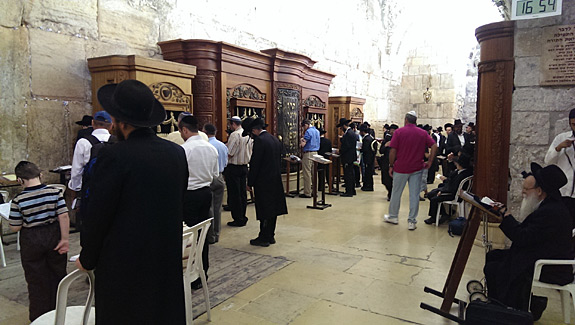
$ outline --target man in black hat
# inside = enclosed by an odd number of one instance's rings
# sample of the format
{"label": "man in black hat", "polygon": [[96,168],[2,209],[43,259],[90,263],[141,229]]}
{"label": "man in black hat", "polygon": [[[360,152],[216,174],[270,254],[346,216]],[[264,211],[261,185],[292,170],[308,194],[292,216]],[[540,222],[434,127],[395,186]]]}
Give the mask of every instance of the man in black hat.
{"label": "man in black hat", "polygon": [[[571,220],[565,207],[561,201],[561,196],[559,190],[567,181],[565,174],[555,164],[543,167],[536,163],[531,163],[531,173],[524,173],[523,192],[524,201],[530,201],[533,211],[520,224],[511,214],[505,214],[499,227],[512,242],[510,249],[506,250],[493,250],[487,254],[484,270],[487,283],[489,297],[494,298],[511,307],[527,311],[529,302],[529,296],[535,262],[540,259],[573,259],[571,252]],[[544,282],[563,285],[573,282],[573,272],[571,266],[545,266],[540,279]],[[531,306],[531,310],[536,321],[539,317],[546,305],[546,298],[540,298],[533,296]]]}
{"label": "man in black hat", "polygon": [[362,157],[364,165],[363,184],[361,188],[362,191],[373,191],[373,176],[375,172],[374,166],[375,162],[375,157],[376,149],[374,148],[374,144],[377,144],[371,134],[369,134],[370,128],[365,124],[360,125],[360,134],[362,137],[362,145],[361,149]]}
{"label": "man in black hat", "polygon": [[339,150],[340,157],[344,172],[344,178],[346,191],[340,195],[346,197],[351,197],[356,194],[355,187],[354,163],[357,159],[356,150],[356,144],[357,140],[356,135],[349,125],[351,121],[345,118],[341,118],[336,126],[342,130],[344,134],[341,139],[341,144]]}
{"label": "man in black hat", "polygon": [[97,280],[95,286],[97,304],[96,309],[96,319],[99,324],[186,324],[182,264],[182,214],[183,198],[188,184],[188,168],[184,151],[181,146],[157,137],[152,129],[166,119],[166,112],[147,85],[135,80],[125,80],[118,84],[110,84],[100,87],[97,95],[99,102],[111,116],[119,142],[100,153],[96,164],[88,211],[81,237],[82,251],[76,264],[79,269],[94,270]]}
{"label": "man in black hat", "polygon": [[391,148],[390,143],[394,133],[399,127],[395,124],[390,124],[388,133],[384,135],[379,151],[381,155],[379,162],[378,162],[382,172],[381,177],[381,182],[386,188],[388,192],[387,201],[390,201],[393,185],[393,178],[389,174],[389,153]]}
{"label": "man in black hat", "polygon": [[[563,171],[567,178],[567,183],[560,189],[563,202],[566,206],[572,219],[572,227],[575,228],[575,143],[575,108],[569,112],[569,124],[570,130],[559,134],[555,137],[546,154],[545,159],[545,164],[556,164]],[[575,249],[575,242],[574,244],[574,251]]]}
{"label": "man in black hat", "polygon": [[[325,129],[321,128],[319,129],[320,137],[320,147],[317,153],[327,159],[330,159],[330,156],[326,154],[332,152],[332,144],[330,139],[324,136],[327,132]],[[325,179],[329,184],[330,170],[330,164],[319,164],[318,168],[323,168],[325,175]],[[320,180],[319,189],[324,188],[321,186],[325,186],[324,182]]]}
{"label": "man in black hat", "polygon": [[286,204],[281,175],[281,161],[283,146],[279,140],[264,129],[266,125],[260,117],[254,119],[244,131],[244,135],[251,134],[253,140],[253,148],[247,182],[248,186],[254,189],[256,216],[260,223],[260,231],[258,235],[255,239],[250,240],[250,245],[267,247],[271,244],[276,244],[275,232],[277,217],[288,213]]}
{"label": "man in black hat", "polygon": [[78,131],[76,139],[76,144],[79,139],[84,138],[89,135],[92,134],[93,130],[92,123],[93,117],[89,115],[84,115],[82,119],[83,120],[77,121],[74,123],[83,127]]}

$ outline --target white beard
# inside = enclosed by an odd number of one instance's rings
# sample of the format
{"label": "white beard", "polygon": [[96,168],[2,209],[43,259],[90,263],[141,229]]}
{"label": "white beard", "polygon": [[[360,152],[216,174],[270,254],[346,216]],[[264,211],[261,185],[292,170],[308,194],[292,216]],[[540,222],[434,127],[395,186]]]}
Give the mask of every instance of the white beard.
{"label": "white beard", "polygon": [[519,217],[515,217],[518,222],[522,223],[525,219],[528,216],[532,213],[537,209],[540,202],[536,196],[534,195],[526,195],[528,196],[524,196],[521,205]]}

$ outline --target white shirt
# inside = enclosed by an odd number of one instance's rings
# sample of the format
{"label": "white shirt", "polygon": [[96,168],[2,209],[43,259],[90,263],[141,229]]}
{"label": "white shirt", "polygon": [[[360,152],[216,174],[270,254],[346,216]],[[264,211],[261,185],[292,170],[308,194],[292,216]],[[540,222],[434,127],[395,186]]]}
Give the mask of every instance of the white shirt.
{"label": "white shirt", "polygon": [[463,134],[463,132],[460,136],[459,134],[458,137],[460,141],[462,148],[465,144],[465,138]]}
{"label": "white shirt", "polygon": [[[84,167],[90,159],[92,145],[88,139],[82,138],[77,141],[74,151],[74,154],[72,163],[71,176],[68,186],[71,190],[76,191],[80,191],[82,186],[82,179]],[[101,129],[95,129],[91,134],[95,136],[99,140],[102,142],[106,142],[109,140],[110,134],[107,129],[99,128]]]}
{"label": "white shirt", "polygon": [[228,164],[239,165],[247,165],[249,162],[251,157],[253,144],[249,136],[242,137],[243,129],[240,127],[230,134],[227,144],[229,157]]}
{"label": "white shirt", "polygon": [[[184,144],[184,141],[182,137],[181,138],[181,134],[179,131],[175,131],[170,133],[166,136],[166,139],[180,145]],[[201,131],[198,131],[199,135],[206,141],[208,141],[208,135]]]}
{"label": "white shirt", "polygon": [[560,189],[561,195],[563,196],[575,198],[574,178],[575,174],[575,150],[572,144],[569,148],[563,148],[558,153],[555,149],[560,143],[573,136],[573,131],[567,131],[569,132],[562,133],[556,136],[549,148],[545,158],[545,164],[556,164],[564,173],[567,179],[567,184]]}
{"label": "white shirt", "polygon": [[202,135],[198,135],[188,138],[182,146],[185,151],[188,167],[189,174],[187,190],[194,190],[209,186],[215,178],[219,176],[218,163],[218,152],[216,148],[208,142],[203,140]]}

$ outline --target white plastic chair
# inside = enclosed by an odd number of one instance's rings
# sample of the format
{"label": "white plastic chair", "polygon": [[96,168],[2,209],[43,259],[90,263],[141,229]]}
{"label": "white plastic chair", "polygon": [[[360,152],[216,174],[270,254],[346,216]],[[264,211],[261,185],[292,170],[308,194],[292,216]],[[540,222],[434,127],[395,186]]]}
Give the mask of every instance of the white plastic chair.
{"label": "white plastic chair", "polygon": [[458,206],[457,210],[460,217],[463,210],[463,214],[465,214],[463,202],[459,202],[459,197],[461,190],[465,191],[469,191],[472,186],[472,180],[473,176],[468,176],[460,182],[458,189],[455,194],[455,198],[453,200],[440,202],[438,206],[436,217],[436,227],[440,226],[439,225],[440,215],[442,204],[449,205],[450,212],[453,205]]}
{"label": "white plastic chair", "polygon": [[529,309],[531,306],[531,295],[533,292],[533,288],[537,287],[558,290],[560,291],[564,321],[564,323],[570,324],[570,313],[572,306],[575,308],[575,283],[570,283],[562,286],[560,285],[546,283],[539,281],[543,265],[575,265],[575,260],[555,260],[541,259],[536,262],[535,265],[534,275],[532,283],[531,290],[529,305]]}
{"label": "white plastic chair", "polygon": [[[61,280],[58,287],[56,305],[56,309],[42,315],[31,323],[31,325],[66,325],[64,324],[76,325],[80,324],[84,325],[95,324],[95,311],[92,305],[94,298],[94,275],[92,271],[84,272],[76,269]],[[75,306],[67,307],[67,299],[69,287],[73,281],[79,278],[83,278],[86,274],[88,275],[90,286],[88,297],[85,306]]]}
{"label": "white plastic chair", "polygon": [[186,323],[189,325],[193,324],[193,317],[191,283],[200,277],[202,285],[208,318],[208,321],[211,321],[209,294],[205,273],[203,268],[202,255],[205,239],[213,218],[210,218],[191,227],[185,227],[183,233],[182,253],[183,265],[183,271],[185,295]]}

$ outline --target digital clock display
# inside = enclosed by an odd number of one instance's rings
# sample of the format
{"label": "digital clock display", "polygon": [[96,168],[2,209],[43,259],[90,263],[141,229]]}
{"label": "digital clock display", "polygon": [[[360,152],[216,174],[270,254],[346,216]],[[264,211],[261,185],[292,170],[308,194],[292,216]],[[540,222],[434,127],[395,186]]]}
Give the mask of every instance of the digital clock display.
{"label": "digital clock display", "polygon": [[513,0],[512,5],[512,19],[525,19],[538,18],[557,15],[561,15],[562,0]]}

